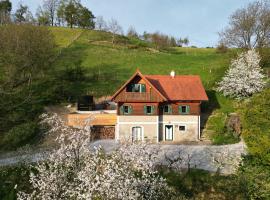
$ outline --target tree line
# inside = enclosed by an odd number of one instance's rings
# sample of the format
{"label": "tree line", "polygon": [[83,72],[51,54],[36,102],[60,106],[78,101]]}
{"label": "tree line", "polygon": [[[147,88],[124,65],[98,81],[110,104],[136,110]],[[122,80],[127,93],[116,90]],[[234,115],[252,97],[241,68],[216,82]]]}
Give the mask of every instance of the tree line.
{"label": "tree line", "polygon": [[11,22],[18,23],[29,23],[39,25],[50,26],[64,26],[85,28],[94,29],[94,19],[95,17],[91,11],[86,7],[81,4],[80,0],[43,0],[42,5],[39,6],[34,16],[27,5],[20,3],[14,14],[11,14],[12,7],[12,3],[8,0],[0,0],[0,24],[6,24]]}
{"label": "tree line", "polygon": [[[114,44],[116,41],[116,35],[124,35],[123,29],[117,20],[113,19],[106,22],[102,16],[95,17],[91,11],[86,7],[81,4],[80,0],[43,0],[43,3],[38,8],[34,16],[29,9],[29,7],[20,3],[14,14],[11,14],[12,7],[12,3],[8,0],[0,0],[0,24],[6,24],[12,22],[19,24],[26,23],[30,23],[35,25],[46,26],[69,26],[70,28],[77,27],[82,28],[93,29],[110,32],[112,33],[112,43]],[[189,40],[187,37],[183,38],[177,38],[159,32],[149,33],[145,32],[140,36],[132,25],[128,30],[126,36],[130,38],[135,38],[143,40],[153,44],[153,47],[157,49],[165,49],[169,47],[184,46],[189,44]]]}

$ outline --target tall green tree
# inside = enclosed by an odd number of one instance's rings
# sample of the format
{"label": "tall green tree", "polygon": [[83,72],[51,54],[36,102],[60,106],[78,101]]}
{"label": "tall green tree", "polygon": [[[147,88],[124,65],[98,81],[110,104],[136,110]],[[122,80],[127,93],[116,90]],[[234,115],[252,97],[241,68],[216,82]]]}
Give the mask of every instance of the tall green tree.
{"label": "tall green tree", "polygon": [[40,27],[27,24],[23,25],[9,25],[0,27],[0,70],[1,74],[0,81],[0,134],[8,131],[15,126],[19,125],[28,121],[35,119],[37,110],[38,107],[42,106],[43,99],[41,97],[40,90],[38,90],[37,85],[38,81],[43,79],[47,71],[50,67],[50,61],[53,57],[54,53],[54,39],[50,31],[45,27]]}
{"label": "tall green tree", "polygon": [[78,16],[77,21],[78,19],[78,26],[84,28],[94,29],[95,27],[94,18],[95,18],[91,11],[87,8],[82,6],[83,5],[79,5],[78,11],[77,12]]}
{"label": "tall green tree", "polygon": [[78,14],[77,2],[73,1],[71,1],[66,5],[65,10],[65,19],[67,23],[70,28],[73,28],[74,25],[76,25]]}
{"label": "tall green tree", "polygon": [[68,0],[61,0],[59,3],[59,5],[56,12],[58,25],[62,25],[63,26],[65,22],[65,9],[68,2],[66,1]]}
{"label": "tall green tree", "polygon": [[20,23],[30,22],[33,21],[33,16],[29,9],[27,5],[20,4],[18,9],[16,10],[15,15],[15,22]]}
{"label": "tall green tree", "polygon": [[10,21],[10,13],[12,9],[12,3],[8,0],[0,0],[0,25],[5,24]]}

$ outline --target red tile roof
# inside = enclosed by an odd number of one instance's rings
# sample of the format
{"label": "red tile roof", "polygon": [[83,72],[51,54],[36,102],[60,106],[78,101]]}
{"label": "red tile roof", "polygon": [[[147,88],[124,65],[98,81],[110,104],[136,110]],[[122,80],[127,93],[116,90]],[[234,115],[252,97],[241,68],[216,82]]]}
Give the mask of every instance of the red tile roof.
{"label": "red tile roof", "polygon": [[204,88],[201,81],[200,77],[196,75],[177,75],[173,78],[169,75],[144,75],[144,76],[161,94],[169,100],[173,101],[176,100],[196,100],[207,101],[208,99]]}

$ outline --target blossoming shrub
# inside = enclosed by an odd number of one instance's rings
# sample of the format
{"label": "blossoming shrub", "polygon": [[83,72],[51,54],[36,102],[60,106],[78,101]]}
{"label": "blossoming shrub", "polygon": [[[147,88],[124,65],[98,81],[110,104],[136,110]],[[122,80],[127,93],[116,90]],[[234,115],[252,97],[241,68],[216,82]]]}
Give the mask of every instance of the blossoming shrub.
{"label": "blossoming shrub", "polygon": [[251,95],[260,91],[264,88],[265,84],[264,78],[266,77],[262,74],[262,69],[259,64],[261,59],[258,53],[254,49],[240,54],[237,59],[231,61],[231,65],[222,80],[218,84],[218,91],[222,91],[225,96],[229,96],[235,98],[240,99],[251,96]]}
{"label": "blossoming shrub", "polygon": [[46,160],[41,162],[34,166],[35,170],[30,176],[30,182],[33,188],[32,193],[18,192],[18,199],[42,199],[46,200],[55,199],[170,199],[173,192],[167,184],[165,179],[160,176],[154,165],[157,150],[150,150],[149,146],[145,144],[122,144],[119,149],[109,154],[105,153],[103,149],[97,146],[94,151],[89,149],[89,131],[82,129],[78,131],[74,130],[72,135],[70,128],[64,127],[61,121],[54,116],[49,117],[47,116],[44,121],[54,126],[50,131],[62,131],[61,135],[58,139],[60,144],[60,148],[49,155],[47,155]]}

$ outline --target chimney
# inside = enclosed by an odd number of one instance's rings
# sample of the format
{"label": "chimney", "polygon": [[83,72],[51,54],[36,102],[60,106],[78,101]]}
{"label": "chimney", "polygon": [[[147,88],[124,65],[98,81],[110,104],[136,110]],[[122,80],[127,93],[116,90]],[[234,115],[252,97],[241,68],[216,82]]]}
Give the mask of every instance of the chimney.
{"label": "chimney", "polygon": [[170,75],[173,79],[175,76],[175,71],[173,69],[170,73]]}

